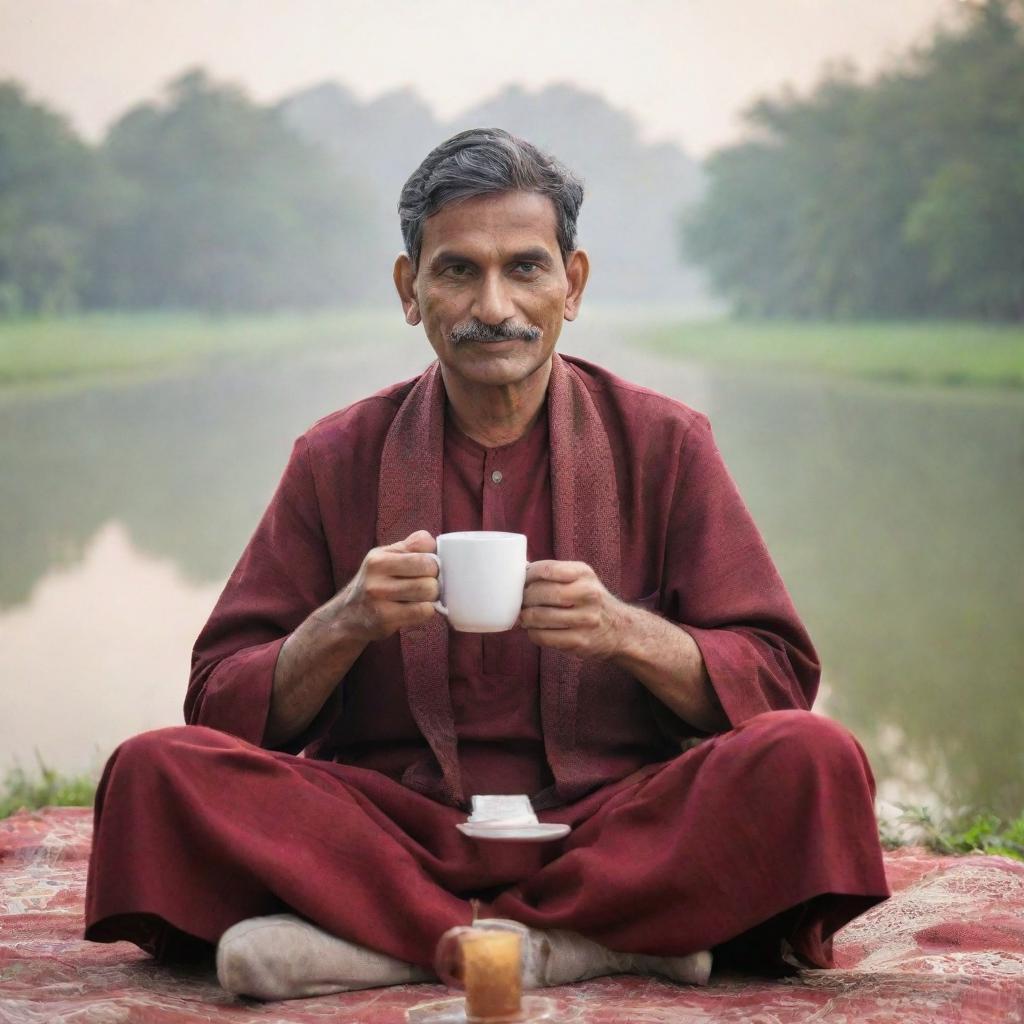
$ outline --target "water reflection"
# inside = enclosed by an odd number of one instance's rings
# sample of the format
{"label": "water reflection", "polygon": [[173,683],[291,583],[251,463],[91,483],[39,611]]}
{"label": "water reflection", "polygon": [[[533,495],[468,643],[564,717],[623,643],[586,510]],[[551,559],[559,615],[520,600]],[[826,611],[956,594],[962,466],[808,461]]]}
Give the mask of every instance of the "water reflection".
{"label": "water reflection", "polygon": [[133,546],[122,523],[106,523],[87,544],[77,565],[52,569],[34,588],[25,604],[0,614],[0,678],[5,679],[4,715],[0,720],[0,750],[26,766],[33,765],[37,748],[47,763],[71,771],[97,767],[123,738],[146,729],[179,722],[192,642],[217,598],[218,586],[189,584],[171,559],[152,559]]}
{"label": "water reflection", "polygon": [[155,557],[172,557],[187,578],[199,582],[224,581],[265,506],[285,464],[293,439],[317,418],[391,382],[420,372],[432,353],[417,333],[382,326],[377,344],[307,352],[239,367],[229,364],[202,374],[48,398],[8,396],[0,405],[0,552],[0,608],[25,601],[34,583],[52,569],[78,563],[90,538],[111,518],[124,523],[135,545]]}
{"label": "water reflection", "polygon": [[[902,390],[801,378],[701,371],[624,349],[619,327],[575,327],[564,347],[678,397],[710,414],[723,451],[824,658],[823,709],[852,728],[869,750],[883,796],[1020,812],[1024,804],[1024,629],[1024,403],[1019,398]],[[69,771],[143,727],[178,722],[191,643],[276,483],[294,437],[319,416],[424,366],[430,353],[417,331],[376,332],[372,345],[316,351],[242,368],[227,365],[206,375],[48,399],[6,400],[0,407],[0,552],[0,665],[6,693],[0,750],[25,756],[34,747]]]}
{"label": "water reflection", "polygon": [[[1024,403],[975,396],[896,392],[862,386],[776,385],[767,390],[748,380],[721,393],[722,442],[822,654],[826,670],[836,674],[827,710],[867,739],[880,779],[900,778],[905,763],[920,762],[931,787],[950,804],[990,805],[1008,814],[1024,809],[1024,629]],[[756,433],[742,414],[744,408],[756,410]],[[895,727],[903,738],[898,745],[884,740]]]}

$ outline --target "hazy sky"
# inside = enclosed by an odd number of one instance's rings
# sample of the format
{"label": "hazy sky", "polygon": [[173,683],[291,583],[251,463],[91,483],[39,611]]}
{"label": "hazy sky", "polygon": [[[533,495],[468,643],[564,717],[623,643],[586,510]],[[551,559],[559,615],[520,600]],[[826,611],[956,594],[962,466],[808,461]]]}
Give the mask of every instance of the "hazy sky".
{"label": "hazy sky", "polygon": [[537,0],[53,0],[0,0],[0,78],[14,78],[27,85],[32,96],[61,109],[89,138],[96,138],[111,120],[140,99],[157,96],[165,82],[188,66],[203,65],[218,77],[242,83],[254,98],[268,100],[327,79],[343,82],[364,99],[411,84],[443,117],[453,115],[515,81],[530,89],[565,80],[596,91],[637,117],[647,139],[673,139],[698,156],[738,135],[738,112],[754,97],[788,83],[804,89],[816,81],[825,62],[848,58],[864,71],[872,71],[926,36],[937,19],[954,17],[960,0]]}

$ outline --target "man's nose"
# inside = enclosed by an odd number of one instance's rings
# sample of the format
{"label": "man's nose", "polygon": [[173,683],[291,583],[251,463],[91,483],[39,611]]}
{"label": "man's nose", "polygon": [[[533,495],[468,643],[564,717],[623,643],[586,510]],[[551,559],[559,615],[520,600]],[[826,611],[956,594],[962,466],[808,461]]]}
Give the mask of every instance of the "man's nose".
{"label": "man's nose", "polygon": [[490,325],[497,325],[515,316],[515,309],[507,284],[499,273],[488,273],[481,276],[474,303],[473,315],[481,322]]}

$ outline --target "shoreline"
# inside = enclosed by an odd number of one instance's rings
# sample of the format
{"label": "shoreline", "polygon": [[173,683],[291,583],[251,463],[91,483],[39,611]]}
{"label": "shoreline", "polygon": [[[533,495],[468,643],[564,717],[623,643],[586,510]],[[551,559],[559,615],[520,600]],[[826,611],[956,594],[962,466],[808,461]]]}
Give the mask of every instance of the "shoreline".
{"label": "shoreline", "polygon": [[1024,326],[952,321],[920,322],[821,322],[751,321],[725,319],[710,321],[681,321],[654,326],[638,338],[644,348],[675,359],[688,360],[707,366],[747,371],[794,372],[831,380],[858,381],[913,390],[924,387],[948,393],[977,390],[1006,395],[1024,395]]}
{"label": "shoreline", "polygon": [[[612,324],[629,346],[711,368],[742,372],[800,373],[835,381],[856,381],[901,388],[911,392],[923,387],[948,394],[978,390],[995,395],[1024,396],[1024,326],[963,321],[909,322],[802,322],[693,319],[666,310],[647,317],[627,308],[600,307],[591,311],[591,323],[599,329]],[[213,316],[191,313],[93,313],[64,318],[0,320],[0,397],[5,399],[126,385],[191,372],[211,362],[273,357],[281,353],[398,337],[404,326],[393,309],[355,308],[254,316]],[[582,317],[577,331],[584,337],[588,320]]]}

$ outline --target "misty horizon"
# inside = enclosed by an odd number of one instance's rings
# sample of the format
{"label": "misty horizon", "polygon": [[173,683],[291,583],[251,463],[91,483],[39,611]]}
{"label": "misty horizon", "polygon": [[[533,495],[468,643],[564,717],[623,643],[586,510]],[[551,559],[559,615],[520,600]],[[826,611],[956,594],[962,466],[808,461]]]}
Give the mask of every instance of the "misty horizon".
{"label": "misty horizon", "polygon": [[[143,6],[120,0],[85,0],[72,6],[48,0],[26,5],[15,0],[0,0],[0,77],[22,82],[31,97],[64,113],[82,137],[95,142],[129,107],[158,97],[166,83],[192,67],[204,67],[216,80],[239,85],[256,102],[268,105],[327,82],[343,87],[362,103],[373,103],[407,91],[422,101],[436,120],[453,120],[515,84],[532,94],[558,82],[596,93],[611,107],[632,115],[645,145],[669,140],[697,159],[744,136],[741,112],[758,97],[790,90],[806,93],[837,63],[855,67],[864,79],[898,63],[941,22],[949,23],[964,6],[952,0],[906,0],[897,9],[883,0],[869,0],[853,9],[786,0],[751,7],[742,0],[727,0],[710,8],[653,0],[623,15],[619,4],[570,0],[551,11],[535,0],[497,0],[483,9],[460,9],[442,0],[429,12],[403,0],[392,0],[374,6],[306,0],[284,4],[271,0],[243,20],[226,0],[201,4],[155,0]],[[494,50],[478,44],[500,30],[501,55],[527,54],[527,60],[494,59]],[[55,38],[75,39],[75,46],[54,47]]]}

